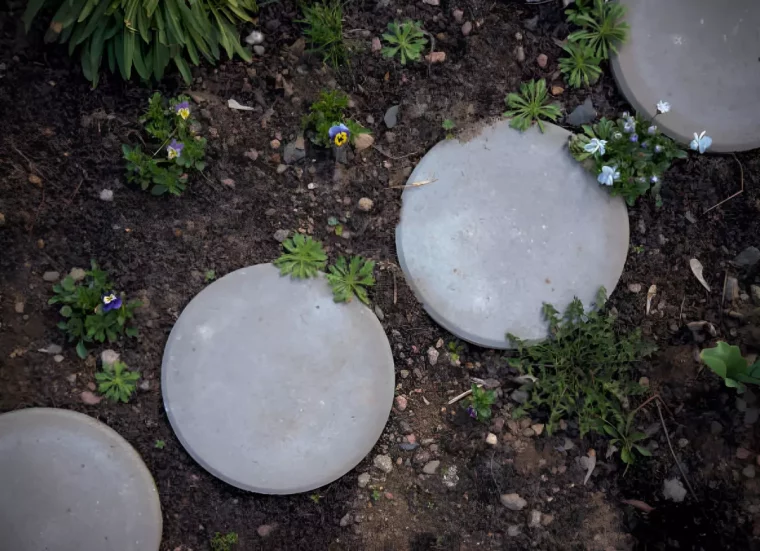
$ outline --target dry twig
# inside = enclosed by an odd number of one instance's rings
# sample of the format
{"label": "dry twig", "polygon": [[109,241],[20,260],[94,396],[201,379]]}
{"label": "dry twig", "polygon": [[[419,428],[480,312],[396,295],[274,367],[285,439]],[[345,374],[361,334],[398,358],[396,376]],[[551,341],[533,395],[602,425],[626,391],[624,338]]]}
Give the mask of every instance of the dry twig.
{"label": "dry twig", "polygon": [[686,483],[695,501],[699,501],[684,470],[683,469],[674,451],[662,413],[660,405],[660,399],[654,402],[657,406],[658,412],[666,438],[669,448],[678,468]]}
{"label": "dry twig", "polygon": [[703,212],[706,213],[714,209],[744,192],[744,174],[743,167],[741,163],[735,153],[732,153],[733,157],[739,165],[740,171],[740,190],[732,195],[713,206]]}

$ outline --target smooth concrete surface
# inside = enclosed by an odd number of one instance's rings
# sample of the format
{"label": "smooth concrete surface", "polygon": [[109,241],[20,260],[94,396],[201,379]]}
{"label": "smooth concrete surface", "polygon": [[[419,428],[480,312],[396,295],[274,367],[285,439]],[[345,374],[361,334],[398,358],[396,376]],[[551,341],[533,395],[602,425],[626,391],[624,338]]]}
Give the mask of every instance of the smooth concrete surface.
{"label": "smooth concrete surface", "polygon": [[459,338],[484,347],[509,348],[506,332],[533,342],[547,337],[547,324],[540,312],[545,301],[562,311],[576,295],[587,305],[591,305],[601,285],[611,294],[617,284],[625,262],[629,240],[628,209],[620,197],[612,198],[581,165],[571,157],[566,145],[570,133],[547,122],[545,135],[534,126],[523,134],[509,127],[509,121],[498,121],[464,144],[453,139],[440,142],[423,157],[406,184],[435,179],[433,183],[404,189],[401,219],[396,232],[397,254],[408,283],[433,319]]}
{"label": "smooth concrete surface", "polygon": [[106,425],[84,414],[61,409],[31,408],[0,414],[0,549],[11,551],[158,551],[161,542],[162,520],[159,498],[151,475],[140,457],[128,442]]}
{"label": "smooth concrete surface", "polygon": [[394,396],[394,366],[390,346],[376,315],[359,301],[336,303],[325,277],[303,280],[282,277],[271,263],[236,270],[208,286],[189,303],[173,328],[166,345],[162,369],[162,386],[165,406],[170,422],[183,445],[198,463],[218,478],[242,489],[267,494],[290,494],[312,490],[335,480],[355,467],[371,450],[385,427]]}
{"label": "smooth concrete surface", "polygon": [[631,28],[629,40],[620,47],[619,55],[613,57],[611,66],[620,90],[636,110],[653,117],[656,113],[656,103],[661,100],[671,103],[671,112],[657,116],[656,123],[665,134],[688,146],[694,134],[704,131],[714,140],[710,152],[743,151],[760,147],[760,0],[619,0],[627,9],[626,20]]}

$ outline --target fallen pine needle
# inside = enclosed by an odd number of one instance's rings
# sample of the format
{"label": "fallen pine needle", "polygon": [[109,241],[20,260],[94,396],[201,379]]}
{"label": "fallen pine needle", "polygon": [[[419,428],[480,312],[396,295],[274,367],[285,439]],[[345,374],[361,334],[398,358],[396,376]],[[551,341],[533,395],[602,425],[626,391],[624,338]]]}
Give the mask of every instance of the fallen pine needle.
{"label": "fallen pine needle", "polygon": [[[470,389],[456,396],[447,402],[447,405],[450,405],[468,396],[472,393],[472,389]],[[478,385],[479,388],[482,385]]]}
{"label": "fallen pine needle", "polygon": [[388,190],[389,189],[401,189],[418,187],[432,183],[437,181],[437,178],[433,178],[431,179],[423,180],[411,183],[411,184],[395,186],[389,186]]}
{"label": "fallen pine needle", "polygon": [[620,501],[621,503],[629,505],[646,513],[653,512],[654,508],[642,501],[634,499],[628,499]]}

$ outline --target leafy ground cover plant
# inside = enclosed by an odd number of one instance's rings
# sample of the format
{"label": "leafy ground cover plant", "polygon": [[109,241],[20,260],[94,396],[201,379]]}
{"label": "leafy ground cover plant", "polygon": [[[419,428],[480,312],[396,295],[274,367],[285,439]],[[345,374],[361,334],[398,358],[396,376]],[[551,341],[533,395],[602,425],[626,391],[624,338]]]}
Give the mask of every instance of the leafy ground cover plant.
{"label": "leafy ground cover plant", "polygon": [[543,133],[544,127],[542,119],[557,120],[561,113],[559,107],[553,104],[547,104],[548,97],[545,79],[521,83],[520,93],[509,93],[505,100],[510,110],[504,113],[504,117],[511,117],[510,127],[523,131],[527,130],[535,121]]}
{"label": "leafy ground cover plant", "polygon": [[418,21],[407,20],[402,23],[395,21],[388,23],[388,32],[382,35],[383,39],[389,44],[382,49],[382,55],[387,58],[394,58],[398,54],[401,65],[405,65],[409,61],[418,61],[422,56],[422,51],[427,42],[421,23]]}
{"label": "leafy ground cover plant", "polygon": [[468,399],[467,413],[473,418],[485,422],[492,417],[492,406],[496,399],[496,395],[494,391],[481,388],[474,384],[471,387],[471,393]]}
{"label": "leafy ground cover plant", "polygon": [[200,125],[192,118],[189,98],[182,96],[165,101],[161,94],[157,92],[150,98],[148,110],[140,120],[145,130],[152,140],[148,140],[149,151],[143,151],[141,146],[137,145],[133,148],[126,144],[122,145],[123,156],[127,163],[127,180],[132,183],[137,183],[144,190],[150,189],[152,195],[162,195],[166,193],[179,196],[185,191],[189,172],[202,172],[205,168],[205,155],[206,139],[196,134],[195,129]]}
{"label": "leafy ground cover plant", "polygon": [[628,37],[629,25],[623,21],[626,11],[626,7],[616,1],[602,0],[577,0],[566,12],[569,21],[581,29],[572,33],[567,38],[572,43],[577,43],[590,46],[595,56],[604,60],[609,59],[611,53],[617,53],[617,46],[623,43]]}
{"label": "leafy ground cover plant", "polygon": [[311,45],[312,51],[321,55],[325,63],[337,68],[348,60],[348,52],[343,39],[343,14],[341,0],[331,0],[320,3],[315,3],[311,5],[305,4],[302,7],[304,18],[298,22],[305,24],[304,34]]}
{"label": "leafy ground cover plant", "polygon": [[[660,193],[663,176],[675,159],[681,159],[687,156],[686,152],[671,139],[660,132],[654,121],[649,121],[641,116],[624,113],[615,121],[603,118],[596,124],[583,126],[583,133],[574,135],[571,139],[569,149],[575,159],[584,163],[587,168],[596,174],[599,183],[609,187],[612,195],[621,195],[629,205],[633,205],[637,199],[648,192],[655,198],[657,205],[661,205]],[[660,102],[657,114],[666,113],[671,108],[666,102]],[[692,149],[700,150],[698,145]]]}
{"label": "leafy ground cover plant", "polygon": [[84,76],[97,87],[102,63],[106,63],[112,73],[119,72],[126,81],[131,78],[133,69],[144,80],[161,80],[170,62],[174,62],[186,83],[191,84],[192,76],[188,62],[198,66],[201,56],[213,64],[220,59],[220,50],[224,50],[231,59],[236,54],[247,61],[251,59],[250,53],[240,43],[236,25],[242,21],[253,22],[253,16],[258,10],[256,0],[29,0],[23,19],[27,29],[43,7],[55,10],[44,39],[48,42],[69,43],[69,56],[78,51]]}
{"label": "leafy ground cover plant", "polygon": [[606,300],[605,291],[601,289],[596,300],[596,308],[586,313],[580,300],[575,299],[561,316],[553,306],[544,304],[543,313],[549,324],[550,336],[548,340],[536,345],[528,345],[512,334],[507,336],[516,348],[516,357],[510,359],[510,364],[522,372],[536,378],[528,399],[522,410],[544,410],[548,415],[546,428],[549,435],[555,430],[561,419],[577,419],[581,435],[594,431],[601,434],[606,434],[605,426],[619,427],[621,419],[629,408],[629,397],[643,394],[646,390],[633,380],[631,372],[632,363],[653,352],[655,348],[642,341],[640,329],[626,335],[619,334],[614,330],[615,319],[613,315],[601,310]]}
{"label": "leafy ground cover plant", "polygon": [[568,85],[578,88],[584,85],[589,86],[597,82],[602,72],[599,66],[601,59],[594,54],[594,50],[589,44],[581,42],[568,44],[562,47],[570,56],[559,59],[559,66],[562,73],[566,75]]}
{"label": "leafy ground cover plant", "polygon": [[369,299],[367,293],[367,287],[374,285],[375,281],[373,274],[375,261],[366,260],[360,256],[353,256],[348,263],[344,256],[340,256],[335,264],[329,267],[329,272],[326,277],[333,291],[335,302],[350,302],[355,295],[363,304],[369,304]]}
{"label": "leafy ground cover plant", "polygon": [[212,551],[231,551],[232,547],[238,543],[238,534],[234,532],[223,534],[216,532],[211,541],[211,547]]}
{"label": "leafy ground cover plant", "polygon": [[281,275],[291,275],[292,278],[301,279],[316,277],[320,270],[323,270],[327,263],[327,257],[321,243],[312,239],[313,238],[297,234],[283,242],[283,247],[285,251],[279,258],[274,261],[274,265],[280,269]]}
{"label": "leafy ground cover plant", "polygon": [[743,393],[746,389],[746,384],[760,385],[760,360],[750,365],[742,355],[739,347],[719,341],[715,347],[702,350],[699,357],[709,368],[723,379],[726,387],[736,388],[738,393]]}
{"label": "leafy ground cover plant", "polygon": [[607,435],[611,437],[609,445],[615,447],[620,453],[621,460],[627,465],[626,469],[635,462],[635,452],[646,457],[650,457],[653,453],[639,443],[648,438],[646,433],[635,431],[633,425],[635,417],[635,411],[624,415],[613,409],[614,424],[609,421],[604,421],[602,428]]}
{"label": "leafy ground cover plant", "polygon": [[76,281],[69,275],[53,287],[54,295],[47,303],[61,305],[59,312],[65,320],[58,323],[58,328],[64,332],[70,342],[77,341],[76,350],[79,357],[85,358],[88,353],[86,345],[93,342],[116,341],[122,333],[135,338],[138,330],[129,324],[135,309],[141,305],[139,301],[126,302],[125,297],[114,292],[114,286],[109,280],[106,272],[99,269],[96,263],[92,261],[91,270],[86,272],[84,280]]}
{"label": "leafy ground cover plant", "polygon": [[112,364],[103,364],[102,371],[95,374],[95,378],[98,383],[98,391],[111,401],[127,403],[136,389],[136,382],[140,376],[139,372],[134,372],[127,370],[127,366],[122,362],[117,360]]}
{"label": "leafy ground cover plant", "polygon": [[305,130],[309,130],[313,133],[311,139],[315,144],[325,147],[330,147],[332,143],[330,136],[330,129],[343,123],[348,130],[348,137],[351,143],[355,143],[355,138],[360,134],[369,134],[370,131],[351,119],[346,117],[345,113],[348,108],[348,96],[340,90],[325,90],[320,93],[319,99],[311,105],[309,114],[303,117],[302,125]]}
{"label": "leafy ground cover plant", "polygon": [[446,131],[446,139],[453,139],[454,137],[453,131],[455,127],[455,123],[450,119],[445,119],[442,124],[442,128]]}

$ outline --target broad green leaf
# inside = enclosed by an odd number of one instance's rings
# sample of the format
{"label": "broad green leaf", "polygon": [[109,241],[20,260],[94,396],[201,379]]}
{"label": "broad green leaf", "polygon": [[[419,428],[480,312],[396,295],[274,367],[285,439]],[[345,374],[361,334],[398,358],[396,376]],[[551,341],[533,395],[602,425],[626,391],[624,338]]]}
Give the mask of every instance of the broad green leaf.
{"label": "broad green leaf", "polygon": [[88,356],[88,352],[83,341],[80,340],[76,346],[76,350],[77,354],[80,358],[84,359]]}

